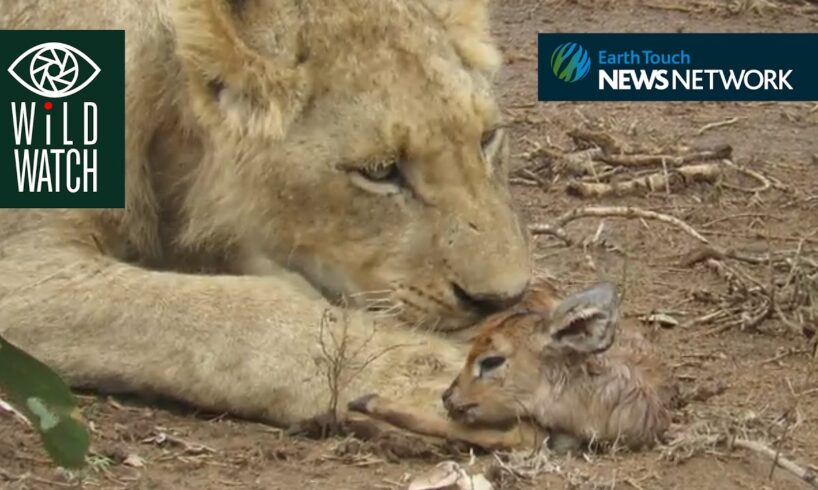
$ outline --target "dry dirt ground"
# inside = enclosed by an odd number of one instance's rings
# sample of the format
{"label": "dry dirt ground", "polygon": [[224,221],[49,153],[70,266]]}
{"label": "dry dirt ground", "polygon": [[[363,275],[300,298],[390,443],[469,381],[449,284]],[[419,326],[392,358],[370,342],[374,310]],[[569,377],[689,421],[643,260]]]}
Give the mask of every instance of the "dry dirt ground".
{"label": "dry dirt ground", "polygon": [[[818,372],[812,336],[818,324],[814,311],[818,304],[818,103],[536,103],[536,35],[538,31],[683,32],[766,31],[815,32],[818,27],[818,6],[814,1],[736,0],[543,1],[507,0],[496,3],[494,26],[508,62],[498,87],[511,124],[515,165],[526,170],[515,173],[514,194],[530,223],[555,224],[561,214],[582,206],[633,206],[678,217],[699,231],[713,246],[732,250],[734,255],[691,264],[686,258],[705,244],[672,225],[654,220],[590,217],[566,223],[563,231],[574,241],[570,247],[550,234],[536,236],[537,266],[568,291],[605,276],[621,283],[626,320],[642,325],[663,348],[682,385],[702,395],[676,412],[676,443],[639,454],[616,453],[575,458],[479,455],[470,467],[468,454],[458,458],[469,472],[485,472],[501,488],[589,488],[678,489],[810,488],[779,468],[771,476],[771,460],[751,451],[703,441],[702,434],[738,436],[762,442],[807,469],[818,463]],[[421,451],[397,458],[376,444],[337,439],[314,441],[282,437],[280,431],[255,423],[126,400],[81,396],[83,412],[94,428],[94,467],[84,476],[83,488],[176,489],[311,489],[406,488],[406,482],[448,456]],[[580,198],[565,191],[570,180],[621,180],[656,172],[657,168],[596,167],[590,176],[572,176],[561,154],[599,144],[568,136],[574,129],[614,137],[613,150],[648,153],[682,145],[730,145],[735,169],[718,160],[709,161],[723,171],[720,182],[674,183],[640,195]],[[12,489],[72,487],[71,476],[53,469],[35,437],[14,419],[0,413],[0,487]],[[678,321],[679,326],[662,326],[641,319],[658,311]],[[769,308],[770,290],[776,290],[775,308]],[[700,318],[721,310],[725,317]]]}

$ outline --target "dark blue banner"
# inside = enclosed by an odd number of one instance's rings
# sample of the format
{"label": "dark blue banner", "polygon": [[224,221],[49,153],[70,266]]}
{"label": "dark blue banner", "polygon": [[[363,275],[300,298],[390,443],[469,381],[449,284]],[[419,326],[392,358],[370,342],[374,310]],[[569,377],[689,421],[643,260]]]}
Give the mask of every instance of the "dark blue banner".
{"label": "dark blue banner", "polygon": [[550,34],[540,33],[538,39],[538,101],[818,101],[818,33],[778,33],[670,34],[568,33]]}

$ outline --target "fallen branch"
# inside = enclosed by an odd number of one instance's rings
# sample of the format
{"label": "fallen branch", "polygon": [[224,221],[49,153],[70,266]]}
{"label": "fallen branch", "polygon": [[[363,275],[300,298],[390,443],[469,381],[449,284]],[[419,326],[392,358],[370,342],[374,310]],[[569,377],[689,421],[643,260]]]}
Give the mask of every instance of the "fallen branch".
{"label": "fallen branch", "polygon": [[692,227],[683,221],[675,217],[657,212],[629,206],[603,207],[594,207],[589,206],[574,209],[560,216],[553,225],[541,224],[533,224],[529,226],[530,232],[535,235],[545,234],[555,236],[563,240],[570,246],[574,242],[569,238],[563,228],[566,224],[578,219],[592,217],[615,217],[629,219],[646,219],[659,221],[676,227],[695,239],[705,244],[710,244],[708,240]]}
{"label": "fallen branch", "polygon": [[728,144],[722,144],[709,148],[693,149],[679,155],[662,154],[650,155],[652,154],[610,155],[601,154],[597,159],[611,165],[615,165],[633,167],[638,167],[665,164],[671,166],[679,166],[698,161],[716,160],[729,159],[732,153],[732,147]]}
{"label": "fallen branch", "polygon": [[653,174],[635,179],[611,183],[603,183],[572,181],[567,185],[566,190],[568,194],[584,198],[597,198],[601,197],[634,195],[657,191],[669,191],[679,189],[693,182],[716,182],[721,174],[721,168],[716,164],[702,164],[681,167],[667,172]]}

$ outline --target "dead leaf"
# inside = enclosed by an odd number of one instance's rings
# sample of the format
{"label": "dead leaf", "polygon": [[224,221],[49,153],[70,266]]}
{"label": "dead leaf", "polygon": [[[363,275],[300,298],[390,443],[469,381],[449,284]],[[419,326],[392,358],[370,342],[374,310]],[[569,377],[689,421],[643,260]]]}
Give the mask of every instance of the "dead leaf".
{"label": "dead leaf", "polygon": [[666,314],[660,313],[655,313],[650,315],[649,315],[642,320],[646,323],[654,325],[658,325],[664,328],[673,328],[679,325],[679,321],[671,316]]}
{"label": "dead leaf", "polygon": [[144,459],[135,453],[132,453],[127,456],[123,462],[124,465],[130,466],[134,468],[145,468],[145,463]]}
{"label": "dead leaf", "polygon": [[493,490],[491,483],[481,474],[470,476],[456,463],[452,461],[447,461],[437,465],[428,473],[412,481],[409,486],[409,490]]}

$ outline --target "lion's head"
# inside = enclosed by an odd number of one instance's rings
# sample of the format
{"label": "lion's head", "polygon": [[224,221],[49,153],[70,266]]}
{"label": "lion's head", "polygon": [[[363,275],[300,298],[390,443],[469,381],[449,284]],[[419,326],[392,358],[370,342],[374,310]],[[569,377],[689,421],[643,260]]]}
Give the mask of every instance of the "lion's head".
{"label": "lion's head", "polygon": [[298,271],[329,296],[344,295],[362,305],[388,306],[412,323],[433,323],[446,330],[459,327],[517,300],[530,280],[528,238],[512,208],[507,182],[507,139],[490,83],[500,61],[488,33],[486,0],[177,0],[174,23],[193,113],[205,134],[205,159],[186,204],[189,219],[188,240],[197,244],[217,236],[257,247],[276,262]]}

